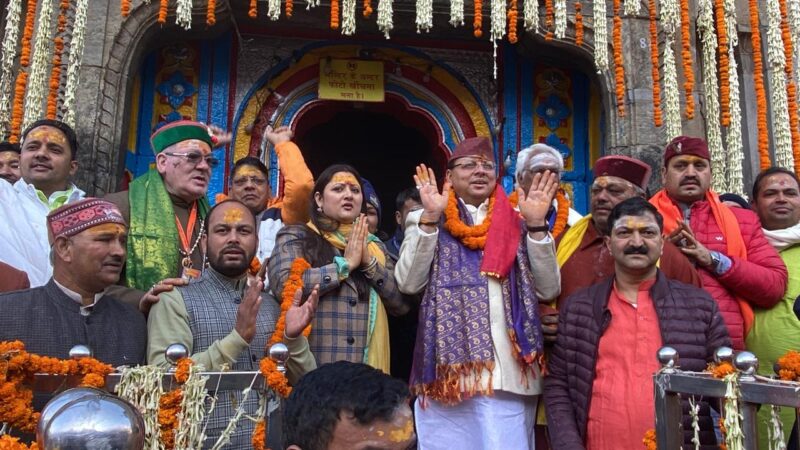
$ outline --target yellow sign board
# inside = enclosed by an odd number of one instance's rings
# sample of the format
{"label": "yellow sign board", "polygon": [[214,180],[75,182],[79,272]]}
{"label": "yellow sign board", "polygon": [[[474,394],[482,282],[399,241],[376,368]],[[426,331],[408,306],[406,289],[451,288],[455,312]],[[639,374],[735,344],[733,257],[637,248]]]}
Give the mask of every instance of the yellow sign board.
{"label": "yellow sign board", "polygon": [[347,101],[370,102],[383,102],[385,97],[384,82],[384,74],[383,61],[367,61],[347,59],[332,59],[328,60],[322,59],[320,63],[320,70],[318,95],[319,99]]}

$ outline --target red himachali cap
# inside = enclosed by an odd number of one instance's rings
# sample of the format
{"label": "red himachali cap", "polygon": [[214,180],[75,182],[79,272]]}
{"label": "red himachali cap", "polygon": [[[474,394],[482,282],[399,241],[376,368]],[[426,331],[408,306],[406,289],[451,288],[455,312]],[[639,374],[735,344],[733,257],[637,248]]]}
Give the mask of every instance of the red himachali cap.
{"label": "red himachali cap", "polygon": [[60,207],[50,213],[47,217],[48,231],[53,240],[60,236],[71,237],[87,229],[106,223],[111,223],[128,226],[116,205],[105,200],[94,198],[87,198],[80,201]]}
{"label": "red himachali cap", "polygon": [[664,161],[665,168],[668,162],[672,157],[682,155],[692,155],[700,157],[707,160],[710,160],[710,155],[707,143],[704,139],[686,136],[677,136],[665,147]]}
{"label": "red himachali cap", "polygon": [[480,157],[496,163],[491,140],[486,137],[472,137],[462,140],[456,147],[448,160],[448,163],[452,162],[460,158],[470,156]]}
{"label": "red himachali cap", "polygon": [[593,171],[595,178],[606,176],[612,176],[624,179],[635,185],[645,189],[649,181],[652,171],[651,167],[647,164],[637,159],[620,155],[611,155],[600,158],[596,162]]}

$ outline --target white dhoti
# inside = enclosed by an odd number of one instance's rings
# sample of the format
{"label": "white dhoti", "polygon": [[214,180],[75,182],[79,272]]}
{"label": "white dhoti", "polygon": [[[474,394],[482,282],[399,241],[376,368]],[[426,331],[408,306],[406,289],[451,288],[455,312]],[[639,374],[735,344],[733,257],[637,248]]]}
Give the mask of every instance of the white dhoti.
{"label": "white dhoti", "polygon": [[539,396],[525,396],[496,390],[493,396],[476,396],[451,406],[426,398],[423,409],[419,397],[415,403],[415,417],[419,450],[535,450],[535,434],[534,429]]}

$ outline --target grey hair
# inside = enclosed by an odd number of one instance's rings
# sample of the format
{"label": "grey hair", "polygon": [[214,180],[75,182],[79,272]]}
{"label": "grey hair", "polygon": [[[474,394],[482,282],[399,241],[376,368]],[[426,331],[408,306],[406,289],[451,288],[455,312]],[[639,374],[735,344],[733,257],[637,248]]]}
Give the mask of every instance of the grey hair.
{"label": "grey hair", "polygon": [[557,163],[559,174],[563,173],[564,167],[564,163],[562,155],[559,151],[548,145],[540,143],[537,143],[520,151],[517,156],[515,176],[517,183],[519,183],[524,172],[532,170],[531,164],[534,157],[538,155],[546,155],[552,157]]}

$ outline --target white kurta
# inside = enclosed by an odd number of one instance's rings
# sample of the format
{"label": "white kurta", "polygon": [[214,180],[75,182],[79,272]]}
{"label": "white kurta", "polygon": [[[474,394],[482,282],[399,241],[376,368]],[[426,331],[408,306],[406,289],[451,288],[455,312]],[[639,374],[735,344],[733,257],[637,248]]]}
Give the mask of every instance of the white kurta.
{"label": "white kurta", "polygon": [[[21,178],[13,186],[0,178],[0,260],[27,273],[32,288],[45,285],[52,275],[52,269],[46,219],[50,211],[49,206],[40,200],[33,185],[27,183]],[[72,203],[86,197],[83,191],[72,185],[73,190],[66,203]]]}
{"label": "white kurta", "polygon": [[[538,370],[532,375],[521,376],[522,370],[514,355],[514,348],[506,329],[501,284],[496,280],[489,277],[488,284],[491,331],[495,357],[495,365],[490,378],[488,371],[481,375],[482,388],[487,388],[490,379],[496,397],[478,397],[463,402],[455,407],[442,405],[430,399],[425,399],[429,406],[419,411],[416,419],[421,449],[456,448],[533,448],[533,434],[528,423],[535,414],[536,397],[542,392],[542,377]],[[395,276],[402,293],[413,294],[423,292],[428,282],[438,238],[438,230],[429,234],[419,228],[418,223],[423,212],[419,210],[411,213],[407,216],[404,240],[400,250],[400,256],[395,268]],[[548,301],[557,297],[560,292],[560,274],[555,255],[555,243],[549,235],[539,242],[527,236],[526,243],[537,295],[541,301]],[[473,431],[464,434],[457,426],[443,427],[444,418],[450,414],[446,411],[452,411],[451,420],[464,422],[458,417],[471,414],[475,420],[464,423]],[[488,202],[484,202],[479,208],[465,204],[475,224],[481,224],[486,217]],[[477,443],[492,442],[495,437],[506,435],[501,447],[486,447]],[[518,437],[509,430],[522,430]],[[485,417],[494,416],[493,421],[485,421]],[[472,385],[468,378],[462,385]]]}

